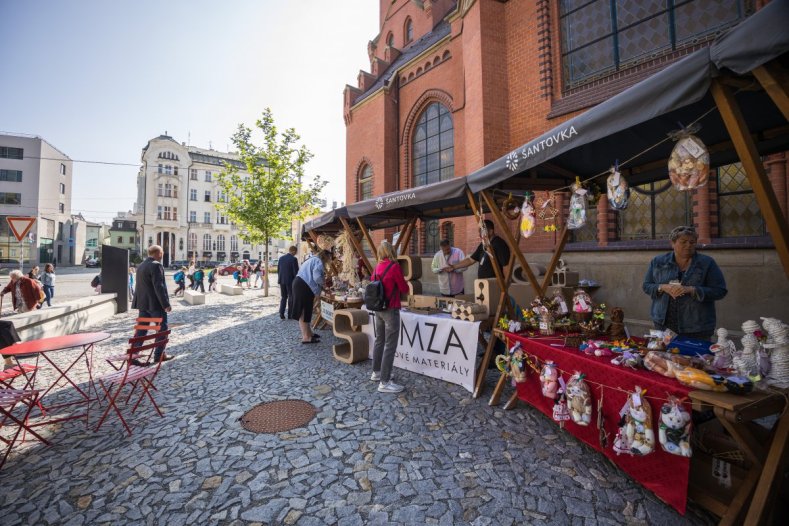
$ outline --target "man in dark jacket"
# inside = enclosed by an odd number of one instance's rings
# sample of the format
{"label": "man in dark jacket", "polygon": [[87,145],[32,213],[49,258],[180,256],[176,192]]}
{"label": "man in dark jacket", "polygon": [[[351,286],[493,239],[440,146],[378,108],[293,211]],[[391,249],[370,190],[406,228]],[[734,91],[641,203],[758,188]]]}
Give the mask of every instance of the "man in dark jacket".
{"label": "man in dark jacket", "polygon": [[[139,309],[139,317],[147,317],[162,318],[161,331],[166,331],[168,327],[167,322],[167,315],[171,310],[165,279],[165,272],[161,262],[163,251],[159,245],[153,245],[148,248],[148,257],[136,270],[136,288],[132,308]],[[164,346],[155,348],[153,357],[154,362],[166,361],[172,358],[163,354]],[[135,337],[144,336],[149,331],[143,330],[136,330]]]}
{"label": "man in dark jacket", "polygon": [[278,275],[278,282],[281,292],[281,299],[279,311],[281,320],[286,318],[285,309],[287,305],[288,317],[290,313],[292,300],[292,284],[299,270],[298,260],[295,256],[298,247],[292,246],[289,249],[289,253],[284,255],[279,258],[277,267]]}

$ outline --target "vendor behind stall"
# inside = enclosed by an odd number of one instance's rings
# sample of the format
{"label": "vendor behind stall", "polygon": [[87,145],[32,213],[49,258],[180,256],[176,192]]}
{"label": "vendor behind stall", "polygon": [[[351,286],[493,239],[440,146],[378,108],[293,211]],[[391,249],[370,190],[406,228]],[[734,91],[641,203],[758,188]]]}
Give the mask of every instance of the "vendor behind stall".
{"label": "vendor behind stall", "polygon": [[656,257],[651,262],[642,285],[643,291],[652,297],[651,316],[656,329],[670,329],[679,335],[691,338],[710,339],[716,327],[715,301],[724,298],[727,293],[725,278],[713,258],[696,252],[696,247],[698,236],[694,228],[689,226],[681,226],[672,230],[669,236],[673,251]]}
{"label": "vendor behind stall", "polygon": [[448,297],[452,297],[464,293],[464,283],[463,272],[465,272],[465,268],[451,269],[452,264],[458,263],[465,259],[463,251],[456,247],[452,247],[448,239],[444,239],[439,242],[440,250],[435,254],[431,264],[431,268],[432,272],[438,275],[439,288],[442,295]]}
{"label": "vendor behind stall", "polygon": [[[449,265],[448,269],[452,271],[468,267],[477,262],[479,263],[478,274],[478,279],[495,278],[495,273],[490,258],[485,249],[484,244],[481,242],[476,249],[470,256],[455,264]],[[495,235],[494,224],[491,220],[484,220],[485,231],[479,232],[482,239],[489,238],[492,251],[502,269],[508,264],[510,256],[510,250],[506,242],[501,238]]]}

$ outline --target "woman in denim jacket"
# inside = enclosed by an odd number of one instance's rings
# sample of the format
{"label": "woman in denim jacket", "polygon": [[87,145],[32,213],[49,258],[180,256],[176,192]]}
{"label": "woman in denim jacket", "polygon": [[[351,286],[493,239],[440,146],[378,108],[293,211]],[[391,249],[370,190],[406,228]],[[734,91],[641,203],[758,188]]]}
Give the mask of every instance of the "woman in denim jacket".
{"label": "woman in denim jacket", "polygon": [[697,233],[693,227],[681,226],[673,229],[669,236],[673,252],[655,257],[651,262],[642,285],[643,291],[652,298],[651,315],[655,328],[663,330],[667,328],[682,336],[701,339],[710,339],[716,327],[715,301],[724,298],[727,293],[725,280],[720,269],[711,257],[696,253]]}

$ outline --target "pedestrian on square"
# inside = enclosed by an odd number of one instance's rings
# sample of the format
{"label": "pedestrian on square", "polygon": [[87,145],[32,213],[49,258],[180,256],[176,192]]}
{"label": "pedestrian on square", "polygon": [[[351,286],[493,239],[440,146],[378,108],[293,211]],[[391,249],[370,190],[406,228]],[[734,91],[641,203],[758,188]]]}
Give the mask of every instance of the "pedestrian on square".
{"label": "pedestrian on square", "polygon": [[12,309],[20,313],[29,312],[37,307],[43,292],[39,284],[39,282],[23,275],[22,271],[16,269],[9,272],[9,281],[0,293],[0,299],[6,294],[10,292],[12,300]]}
{"label": "pedestrian on square", "polygon": [[301,344],[310,344],[320,341],[320,337],[312,332],[310,324],[312,317],[315,296],[320,294],[325,280],[325,267],[331,260],[331,252],[324,250],[306,260],[299,270],[292,284],[293,297],[292,308],[289,314],[290,318],[299,320],[302,337]]}
{"label": "pedestrian on square", "polygon": [[188,286],[191,291],[194,287],[194,281],[195,265],[193,261],[186,272],[186,277],[187,277],[189,281],[189,285]]}
{"label": "pedestrian on square", "polygon": [[463,268],[457,268],[453,269],[452,265],[456,264],[465,259],[463,251],[456,247],[452,247],[448,239],[444,239],[439,242],[440,249],[435,255],[431,264],[431,271],[438,275],[439,288],[442,296],[451,297],[464,293],[464,282],[463,273],[467,269]]}
{"label": "pedestrian on square", "polygon": [[200,292],[205,293],[204,283],[205,273],[204,269],[201,265],[195,272],[194,277],[194,289],[195,291],[199,290]]}
{"label": "pedestrian on square", "polygon": [[[160,331],[165,332],[168,327],[167,315],[171,310],[165,279],[165,272],[161,262],[163,251],[160,245],[151,245],[148,249],[148,256],[140,265],[137,270],[136,277],[137,285],[132,308],[139,310],[138,317],[162,318]],[[153,356],[154,363],[171,359],[173,357],[164,355],[164,346],[155,348]],[[135,331],[135,337],[144,336],[149,331],[142,329]]]}
{"label": "pedestrian on square", "polygon": [[182,266],[181,269],[174,274],[173,278],[177,286],[176,290],[174,292],[173,296],[176,297],[184,295],[186,284],[185,286],[186,278],[186,273],[188,269],[184,266]]}
{"label": "pedestrian on square", "polygon": [[242,285],[246,282],[246,287],[249,289],[251,285],[250,280],[250,271],[251,267],[248,261],[244,261],[241,270],[241,276],[240,281]]}
{"label": "pedestrian on square", "polygon": [[253,288],[258,286],[259,280],[261,284],[259,288],[263,288],[263,277],[262,264],[262,260],[258,260],[253,270],[255,277]]}
{"label": "pedestrian on square", "polygon": [[128,279],[129,297],[130,302],[133,298],[134,292],[134,277],[136,270],[134,266],[130,266],[128,272]]}
{"label": "pedestrian on square", "polygon": [[392,382],[392,370],[400,327],[400,296],[408,293],[409,289],[397,260],[394,249],[389,241],[383,240],[379,246],[378,252],[379,262],[374,270],[371,280],[380,280],[383,286],[386,309],[374,312],[375,322],[375,340],[373,352],[373,370],[370,380],[379,382],[378,391],[384,393],[398,393],[404,390],[403,386]]}
{"label": "pedestrian on square", "polygon": [[279,309],[280,319],[285,319],[286,315],[286,306],[287,308],[287,316],[290,317],[290,313],[292,309],[293,297],[292,284],[299,270],[299,265],[296,256],[297,250],[297,246],[291,246],[288,253],[280,257],[277,265],[278,283],[281,293],[281,297]]}
{"label": "pedestrian on square", "polygon": [[217,269],[213,268],[209,271],[208,276],[208,281],[209,285],[208,290],[210,292],[215,292],[216,290],[216,277]]}
{"label": "pedestrian on square", "polygon": [[41,282],[40,281],[40,271],[39,266],[35,266],[31,268],[31,269],[28,273],[27,277],[33,280]]}
{"label": "pedestrian on square", "polygon": [[47,306],[51,306],[51,300],[54,296],[54,291],[56,278],[54,266],[50,263],[45,265],[44,273],[41,277],[41,281],[42,285],[45,295],[45,299]]}

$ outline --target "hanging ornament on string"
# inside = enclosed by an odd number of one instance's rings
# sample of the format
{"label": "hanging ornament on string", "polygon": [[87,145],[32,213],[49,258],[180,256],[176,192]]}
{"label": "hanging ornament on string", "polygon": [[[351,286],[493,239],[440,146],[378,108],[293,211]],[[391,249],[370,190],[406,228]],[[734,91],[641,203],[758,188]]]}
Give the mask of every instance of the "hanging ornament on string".
{"label": "hanging ornament on string", "polygon": [[576,176],[576,181],[571,187],[572,193],[569,206],[569,215],[567,224],[567,228],[573,230],[578,229],[585,225],[587,220],[586,197],[587,190],[583,188],[579,177]]}
{"label": "hanging ornament on string", "polygon": [[527,193],[525,196],[520,212],[521,216],[520,227],[520,231],[524,238],[528,238],[532,236],[535,230],[536,222],[536,216],[534,207],[531,198],[531,194]]}
{"label": "hanging ornament on string", "polygon": [[514,199],[511,192],[501,205],[501,210],[505,217],[510,220],[514,220],[519,217],[521,208],[518,203],[516,199]]}
{"label": "hanging ornament on string", "polygon": [[553,194],[551,194],[547,197],[540,197],[536,199],[534,204],[538,218],[546,222],[543,228],[544,232],[555,232],[557,228],[555,223],[555,219],[558,215],[558,210],[555,205],[555,198]]}
{"label": "hanging ornament on string", "polygon": [[700,129],[700,125],[696,124],[685,128],[680,123],[681,129],[669,133],[669,137],[677,142],[670,155],[668,163],[669,176],[676,189],[683,191],[692,190],[706,184],[709,176],[710,159],[708,150],[702,141],[695,135]]}
{"label": "hanging ornament on string", "polygon": [[619,173],[618,160],[616,160],[614,165],[610,170],[610,174],[607,179],[607,196],[610,206],[615,210],[625,210],[628,206],[630,194],[630,188],[625,178]]}

